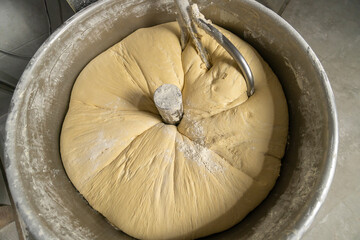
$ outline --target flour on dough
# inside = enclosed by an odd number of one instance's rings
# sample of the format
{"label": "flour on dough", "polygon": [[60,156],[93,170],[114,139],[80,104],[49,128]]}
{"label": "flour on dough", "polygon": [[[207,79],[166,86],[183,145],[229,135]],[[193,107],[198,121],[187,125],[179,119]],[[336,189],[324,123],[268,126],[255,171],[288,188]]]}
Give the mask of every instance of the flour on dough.
{"label": "flour on dough", "polygon": [[[182,52],[178,24],[174,22],[138,30],[92,60],[79,75],[73,88],[68,111],[63,124],[60,147],[63,163],[70,180],[92,207],[105,216],[110,222],[129,235],[142,239],[194,239],[228,229],[240,221],[266,197],[274,185],[280,170],[281,159],[284,153],[288,128],[288,116],[286,100],[279,81],[270,68],[251,46],[230,32],[219,28],[241,52],[252,70],[255,81],[255,94],[248,99],[246,92],[246,83],[236,64],[227,52],[206,34],[202,34],[202,43],[211,56],[212,68],[207,70],[190,42]],[[177,126],[163,124],[152,99],[154,92],[159,86],[166,83],[173,84],[183,91],[184,118]]]}

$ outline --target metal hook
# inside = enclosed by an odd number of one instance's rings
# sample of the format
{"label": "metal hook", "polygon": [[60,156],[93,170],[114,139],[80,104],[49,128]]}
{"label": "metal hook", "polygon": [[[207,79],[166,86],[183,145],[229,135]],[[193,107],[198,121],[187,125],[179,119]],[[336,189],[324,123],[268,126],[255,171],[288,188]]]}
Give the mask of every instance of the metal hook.
{"label": "metal hook", "polygon": [[196,29],[194,23],[217,41],[232,57],[236,62],[244,76],[246,82],[247,88],[247,93],[248,97],[252,96],[255,90],[254,87],[254,78],[251,70],[248,64],[245,59],[239,51],[231,42],[228,38],[227,38],[218,30],[212,25],[210,21],[206,20],[204,16],[200,12],[196,4],[190,5],[188,0],[174,0],[179,10],[179,15],[178,20],[181,30],[181,44],[183,49],[185,47],[190,37],[191,37],[194,42],[195,46],[199,53],[202,60],[205,64],[208,69],[211,68],[211,64],[209,60],[209,56],[206,50],[201,43]]}

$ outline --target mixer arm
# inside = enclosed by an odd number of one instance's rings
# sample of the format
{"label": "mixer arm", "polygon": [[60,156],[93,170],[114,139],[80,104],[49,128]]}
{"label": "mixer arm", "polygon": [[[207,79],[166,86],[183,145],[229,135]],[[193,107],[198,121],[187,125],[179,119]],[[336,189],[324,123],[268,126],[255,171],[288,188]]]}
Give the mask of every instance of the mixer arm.
{"label": "mixer arm", "polygon": [[254,78],[251,70],[248,64],[245,59],[239,51],[231,42],[228,38],[227,38],[218,30],[212,25],[211,21],[205,19],[204,15],[199,12],[198,6],[194,4],[190,6],[188,0],[174,0],[177,6],[179,11],[179,15],[177,19],[181,29],[181,43],[183,50],[190,38],[190,36],[193,41],[198,52],[202,60],[206,64],[207,69],[211,69],[211,63],[209,59],[209,55],[206,50],[202,45],[198,36],[198,33],[196,29],[195,24],[218,42],[232,57],[236,62],[242,73],[245,79],[247,87],[247,93],[248,97],[252,96],[255,90],[254,87]]}
{"label": "mixer arm", "polygon": [[194,23],[192,20],[191,13],[191,8],[189,3],[188,0],[175,0],[175,2],[179,12],[178,17],[177,19],[181,29],[181,43],[183,50],[189,40],[189,36],[190,36],[202,60],[208,69],[210,69],[211,68],[211,64],[209,60],[209,56],[206,50],[202,45],[198,36],[198,33]]}

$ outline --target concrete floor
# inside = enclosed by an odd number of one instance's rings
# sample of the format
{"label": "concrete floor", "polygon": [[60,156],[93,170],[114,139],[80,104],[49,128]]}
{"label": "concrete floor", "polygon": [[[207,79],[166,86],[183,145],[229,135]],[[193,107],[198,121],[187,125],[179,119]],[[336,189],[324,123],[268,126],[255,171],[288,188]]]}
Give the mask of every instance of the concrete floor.
{"label": "concrete floor", "polygon": [[[360,0],[261,0],[260,1],[283,17],[288,22],[300,33],[313,49],[322,63],[328,75],[335,95],[339,121],[339,149],[337,166],[335,176],[327,198],[307,233],[302,238],[308,240],[317,239],[321,240],[354,239],[360,239],[360,166],[360,127],[358,123],[360,115],[360,96],[359,91],[360,83],[358,79],[360,75],[360,19]],[[17,227],[13,224],[0,230],[0,239],[17,239],[16,235],[10,233]],[[0,0],[7,3],[11,2],[6,0]],[[9,200],[0,198],[4,202]],[[20,76],[14,73],[14,77]],[[0,183],[0,188],[4,187]]]}
{"label": "concrete floor", "polygon": [[314,50],[326,70],[334,92],[337,107],[339,124],[339,147],[335,177],[327,198],[309,230],[303,238],[307,240],[318,239],[322,240],[335,239],[360,239],[360,137],[360,127],[359,123],[360,113],[360,83],[359,79],[360,73],[360,0],[291,0],[282,15],[304,38]]}

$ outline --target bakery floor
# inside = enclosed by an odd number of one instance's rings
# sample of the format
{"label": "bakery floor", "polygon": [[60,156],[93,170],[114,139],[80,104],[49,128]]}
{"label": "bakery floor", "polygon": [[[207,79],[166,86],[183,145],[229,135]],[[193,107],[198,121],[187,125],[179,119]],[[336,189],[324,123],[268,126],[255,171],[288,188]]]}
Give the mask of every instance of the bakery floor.
{"label": "bakery floor", "polygon": [[[311,46],[321,61],[328,75],[335,96],[338,114],[339,128],[339,146],[336,171],[331,188],[325,201],[311,226],[302,239],[307,240],[317,239],[321,240],[360,239],[360,121],[360,19],[360,0],[258,0],[279,14],[295,28]],[[7,240],[24,239],[17,234],[16,222],[5,224],[2,218],[6,215],[5,210],[1,206],[0,219],[0,239]],[[0,206],[11,204],[6,191],[4,179],[0,171]],[[0,109],[7,103],[11,94],[0,91]],[[10,62],[10,58],[0,54],[0,66]],[[0,114],[0,126],[5,117],[3,110]],[[4,3],[9,3],[9,0],[0,0],[0,10]],[[23,61],[19,69],[26,65]],[[39,35],[39,39],[44,39],[43,35]],[[3,27],[0,22],[0,30]],[[17,72],[18,76],[22,73]],[[16,77],[16,73],[12,74]]]}

